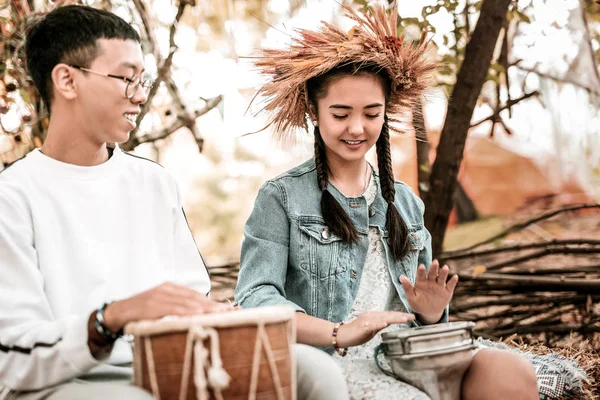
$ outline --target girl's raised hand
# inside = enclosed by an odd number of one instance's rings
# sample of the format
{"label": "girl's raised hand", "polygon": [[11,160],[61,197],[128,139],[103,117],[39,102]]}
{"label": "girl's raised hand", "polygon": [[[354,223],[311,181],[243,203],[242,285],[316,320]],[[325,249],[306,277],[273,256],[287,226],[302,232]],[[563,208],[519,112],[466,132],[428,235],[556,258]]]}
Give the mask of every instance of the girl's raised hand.
{"label": "girl's raised hand", "polygon": [[446,282],[449,273],[449,269],[446,264],[440,269],[439,262],[435,259],[431,265],[427,274],[425,265],[420,265],[417,270],[415,285],[412,285],[409,279],[405,276],[400,276],[400,281],[405,291],[407,299],[412,311],[419,315],[419,320],[426,324],[436,323],[441,317],[445,309],[451,300],[453,293],[458,281],[458,275],[454,275],[451,279]]}

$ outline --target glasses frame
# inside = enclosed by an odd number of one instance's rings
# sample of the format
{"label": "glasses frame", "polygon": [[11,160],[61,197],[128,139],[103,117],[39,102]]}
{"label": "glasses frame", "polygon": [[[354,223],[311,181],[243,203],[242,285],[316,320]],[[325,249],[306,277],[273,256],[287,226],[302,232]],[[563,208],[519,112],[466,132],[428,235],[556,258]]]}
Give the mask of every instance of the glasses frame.
{"label": "glasses frame", "polygon": [[[153,85],[153,81],[150,79],[144,79],[139,75],[133,75],[132,77],[128,77],[120,75],[110,74],[96,71],[83,67],[76,65],[69,65],[70,67],[86,72],[92,73],[97,75],[121,80],[126,83],[125,94],[126,99],[132,99],[137,92],[140,86],[142,87],[146,95],[148,95]],[[129,94],[129,89],[132,84],[134,85],[131,94]]]}

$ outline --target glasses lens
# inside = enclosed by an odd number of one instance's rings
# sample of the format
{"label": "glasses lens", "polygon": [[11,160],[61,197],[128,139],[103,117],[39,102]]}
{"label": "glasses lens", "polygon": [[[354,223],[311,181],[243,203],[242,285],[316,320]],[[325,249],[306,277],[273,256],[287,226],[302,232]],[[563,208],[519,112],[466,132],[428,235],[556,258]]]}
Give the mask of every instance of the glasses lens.
{"label": "glasses lens", "polygon": [[142,81],[141,85],[146,95],[148,95],[153,86],[153,81],[151,78],[147,77]]}
{"label": "glasses lens", "polygon": [[126,87],[126,96],[129,100],[130,99],[134,96],[138,89],[141,81],[139,76],[137,75],[131,78]]}

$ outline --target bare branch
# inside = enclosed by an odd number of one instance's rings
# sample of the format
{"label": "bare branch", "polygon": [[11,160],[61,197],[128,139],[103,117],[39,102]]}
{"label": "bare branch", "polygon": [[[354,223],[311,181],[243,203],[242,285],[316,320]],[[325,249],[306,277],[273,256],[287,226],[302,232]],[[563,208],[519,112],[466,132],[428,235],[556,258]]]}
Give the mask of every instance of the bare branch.
{"label": "bare branch", "polygon": [[575,80],[568,78],[563,78],[557,77],[553,75],[539,71],[534,68],[530,68],[519,65],[512,65],[515,67],[525,72],[533,73],[541,77],[545,78],[561,83],[567,83],[585,90],[589,93],[594,94],[600,96],[600,91],[585,85]]}
{"label": "bare branch", "polygon": [[121,146],[125,151],[131,151],[137,146],[143,143],[154,142],[165,138],[179,129],[183,127],[190,129],[195,125],[195,120],[217,106],[222,99],[222,94],[213,98],[207,100],[206,105],[200,109],[195,111],[191,116],[188,114],[178,115],[176,120],[170,125],[164,128],[140,137],[136,137],[131,139],[126,143]]}
{"label": "bare branch", "polygon": [[561,246],[555,247],[546,248],[540,251],[531,253],[527,255],[511,259],[494,264],[491,264],[486,267],[488,271],[498,270],[505,267],[523,263],[523,262],[556,254],[600,254],[600,247],[583,248],[566,246]]}
{"label": "bare branch", "polygon": [[543,220],[548,219],[558,214],[565,212],[585,209],[600,208],[600,204],[596,203],[597,204],[586,204],[572,205],[555,210],[550,211],[546,213],[528,220],[521,222],[511,226],[502,232],[492,237],[468,247],[461,249],[444,253],[441,258],[446,259],[449,257],[469,251],[486,244],[491,243],[504,237],[510,234],[520,230],[530,225]]}
{"label": "bare branch", "polygon": [[149,42],[151,52],[154,56],[157,62],[161,58],[156,38],[154,34],[154,30],[155,30],[149,17],[146,5],[143,0],[133,0],[136,9],[142,21],[147,38]]}
{"label": "bare branch", "polygon": [[473,309],[490,307],[491,306],[511,306],[540,305],[542,304],[549,305],[566,303],[573,304],[585,303],[590,296],[593,301],[600,301],[600,295],[569,294],[571,295],[557,296],[548,296],[526,297],[521,295],[508,298],[505,297],[467,303],[455,304],[451,305],[451,310],[455,312],[462,312]]}
{"label": "bare branch", "polygon": [[531,243],[526,243],[513,245],[503,246],[495,248],[468,252],[448,255],[444,255],[443,261],[455,260],[474,257],[480,257],[503,252],[509,252],[557,246],[572,245],[600,245],[600,240],[590,239],[567,239],[563,240],[557,239],[548,241]]}
{"label": "bare branch", "polygon": [[585,5],[584,1],[580,0],[580,5],[581,17],[583,22],[584,32],[584,39],[588,48],[589,53],[592,63],[592,67],[594,74],[597,83],[600,83],[600,77],[597,66],[598,65],[593,48],[592,41],[589,28],[586,14],[585,9]]}
{"label": "bare branch", "polygon": [[484,273],[476,276],[466,273],[459,273],[459,279],[463,281],[488,281],[490,282],[499,281],[503,283],[515,283],[521,286],[528,286],[529,291],[536,290],[536,286],[543,286],[545,289],[550,287],[566,291],[570,290],[589,289],[597,289],[596,293],[600,293],[600,279],[566,279],[559,277],[536,277],[497,273]]}
{"label": "bare branch", "polygon": [[475,127],[487,121],[496,121],[500,112],[501,112],[509,108],[522,101],[534,96],[538,96],[540,93],[537,91],[533,91],[535,92],[528,93],[516,99],[512,99],[510,100],[496,112],[489,116],[471,125],[471,128]]}

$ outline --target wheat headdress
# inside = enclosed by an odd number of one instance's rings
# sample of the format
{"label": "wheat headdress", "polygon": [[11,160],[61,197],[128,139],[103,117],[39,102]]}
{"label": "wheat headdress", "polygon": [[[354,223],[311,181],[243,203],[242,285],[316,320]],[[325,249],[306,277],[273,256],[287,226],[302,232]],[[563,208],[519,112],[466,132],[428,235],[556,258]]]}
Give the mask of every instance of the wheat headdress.
{"label": "wheat headdress", "polygon": [[380,68],[386,71],[391,80],[390,97],[386,112],[391,115],[398,114],[412,106],[431,84],[436,63],[429,54],[429,43],[422,38],[418,43],[406,42],[404,35],[397,37],[397,13],[395,9],[388,13],[383,6],[372,7],[370,14],[366,12],[358,13],[349,5],[341,6],[345,15],[357,23],[349,32],[344,32],[324,21],[318,30],[297,29],[298,37],[292,37],[289,50],[263,49],[255,59],[254,64],[259,68],[261,73],[269,78],[267,83],[258,90],[257,96],[264,96],[265,105],[263,109],[271,114],[267,124],[263,129],[273,125],[275,129],[277,137],[281,139],[289,135],[297,128],[308,129],[307,121],[308,105],[306,94],[306,83],[309,79],[325,73],[336,67],[349,64]]}

